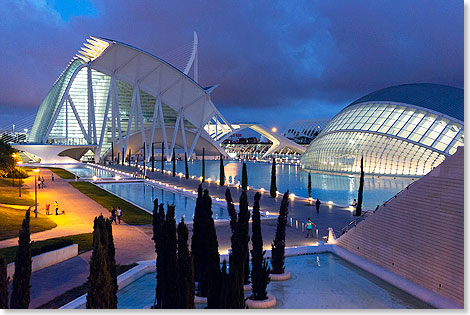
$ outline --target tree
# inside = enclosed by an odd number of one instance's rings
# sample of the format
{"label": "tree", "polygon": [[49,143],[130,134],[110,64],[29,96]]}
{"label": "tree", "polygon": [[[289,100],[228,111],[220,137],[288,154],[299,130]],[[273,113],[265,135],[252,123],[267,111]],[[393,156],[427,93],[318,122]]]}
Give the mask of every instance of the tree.
{"label": "tree", "polygon": [[155,251],[157,255],[156,264],[156,277],[157,281],[156,288],[156,294],[154,304],[154,308],[161,308],[162,304],[162,295],[165,275],[164,271],[163,262],[163,245],[165,241],[165,235],[163,229],[163,225],[165,218],[164,208],[163,204],[158,205],[158,199],[154,200],[153,220],[152,224],[153,228],[153,240],[155,244]]}
{"label": "tree", "polygon": [[188,161],[186,151],[185,154],[185,178],[188,179],[189,179],[189,172]]}
{"label": "tree", "polygon": [[8,299],[9,295],[8,290],[9,277],[7,275],[7,262],[4,256],[0,256],[0,309],[8,309]]}
{"label": "tree", "polygon": [[30,243],[30,210],[28,209],[23,220],[21,229],[19,231],[19,237],[18,246],[15,259],[15,270],[13,278],[12,289],[10,300],[10,308],[15,309],[26,309],[29,307],[30,299],[30,281],[32,268],[32,264]]}
{"label": "tree", "polygon": [[360,179],[360,183],[358,191],[358,202],[356,207],[356,211],[355,215],[359,217],[362,213],[363,192],[364,180],[363,160],[363,157],[361,157],[361,164]]}
{"label": "tree", "polygon": [[311,174],[309,171],[308,176],[308,197],[310,198],[312,197],[311,192]]}
{"label": "tree", "polygon": [[224,186],[225,182],[225,175],[224,168],[223,157],[221,153],[220,158],[220,173],[219,184],[220,186]]}
{"label": "tree", "polygon": [[107,234],[103,241],[106,242],[109,272],[111,276],[111,282],[112,280],[110,292],[110,308],[115,309],[117,308],[117,295],[118,287],[117,278],[118,274],[117,273],[117,269],[115,257],[115,249],[112,231],[112,221],[106,218],[105,223],[106,232]]}
{"label": "tree", "polygon": [[143,162],[142,160],[143,172],[144,176],[145,176],[146,170],[146,144],[144,141],[143,148]]}
{"label": "tree", "polygon": [[104,240],[108,238],[108,234],[104,217],[101,214],[99,217],[95,217],[94,223],[93,240],[93,251],[90,260],[90,273],[88,279],[88,289],[86,307],[88,309],[108,309],[113,308],[114,301],[111,297],[114,290],[114,286],[111,272],[109,266],[108,246]]}
{"label": "tree", "polygon": [[225,259],[223,261],[222,267],[220,271],[220,282],[219,299],[219,303],[218,308],[221,309],[226,309],[230,308],[232,299],[231,291],[231,287],[230,276],[228,272],[227,274],[227,263]]}
{"label": "tree", "polygon": [[248,180],[247,175],[246,164],[247,163],[243,162],[242,171],[242,190],[245,190],[246,192],[248,185]]}
{"label": "tree", "polygon": [[237,222],[237,214],[229,188],[227,188],[225,194],[227,205],[228,212],[231,219],[230,221],[230,225],[232,233],[233,234],[235,230]]}
{"label": "tree", "polygon": [[194,292],[195,288],[193,268],[192,258],[188,246],[188,230],[183,218],[182,218],[177,228],[178,237],[177,244],[178,255],[177,282],[178,286],[177,305],[177,309],[190,309],[194,308]]}
{"label": "tree", "polygon": [[252,270],[251,274],[252,282],[252,296],[253,300],[265,300],[267,297],[267,293],[266,289],[270,280],[269,276],[270,272],[270,268],[268,266],[266,258],[264,258],[265,251],[263,249],[263,241],[261,229],[260,208],[259,202],[262,195],[258,192],[254,195],[254,204],[252,214],[252,248],[251,252],[252,260]]}
{"label": "tree", "polygon": [[161,147],[161,173],[164,174],[164,142],[162,142]]}
{"label": "tree", "polygon": [[128,165],[130,168],[131,164],[131,149],[129,149],[128,161]]}
{"label": "tree", "polygon": [[203,280],[203,270],[206,263],[205,258],[204,247],[205,247],[203,238],[205,233],[204,229],[204,221],[202,189],[202,184],[200,184],[198,188],[198,196],[196,200],[196,203],[193,221],[193,230],[191,246],[191,251],[193,256],[194,272],[195,281],[199,282],[198,283],[198,296],[205,297],[207,296],[207,289]]}
{"label": "tree", "polygon": [[111,164],[114,164],[114,144],[115,143],[111,142],[111,154],[112,152],[111,157]]}
{"label": "tree", "polygon": [[151,151],[152,149],[151,157],[152,163],[151,165],[152,169],[152,173],[153,173],[155,168],[154,167],[154,162],[155,158],[154,153],[154,143],[152,143],[152,147]]}
{"label": "tree", "polygon": [[270,192],[270,196],[274,199],[277,195],[276,175],[276,162],[274,157],[273,159],[271,171],[271,179]]}
{"label": "tree", "polygon": [[271,261],[272,269],[271,273],[276,274],[280,274],[284,273],[284,264],[285,236],[286,232],[285,231],[287,223],[288,208],[289,200],[289,191],[286,191],[281,202],[280,212],[278,218],[277,226],[276,231],[274,242],[272,244],[272,256]]}
{"label": "tree", "polygon": [[165,219],[163,223],[163,230],[165,241],[162,245],[163,247],[163,254],[161,258],[163,258],[164,283],[162,295],[162,308],[167,309],[173,309],[177,308],[177,293],[178,289],[177,278],[177,247],[176,232],[175,209],[175,205],[167,205],[167,211]]}
{"label": "tree", "polygon": [[202,182],[205,182],[205,148],[203,148],[202,159]]}
{"label": "tree", "polygon": [[173,163],[172,176],[175,177],[176,175],[176,161],[175,150],[173,147],[172,158]]}

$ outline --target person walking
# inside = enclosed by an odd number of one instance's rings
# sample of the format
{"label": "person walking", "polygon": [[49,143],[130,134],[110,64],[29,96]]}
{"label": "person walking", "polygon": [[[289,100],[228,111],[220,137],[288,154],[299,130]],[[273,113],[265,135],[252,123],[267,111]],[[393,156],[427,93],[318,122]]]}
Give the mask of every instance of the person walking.
{"label": "person walking", "polygon": [[118,207],[117,210],[117,215],[118,223],[119,225],[121,221],[122,211],[120,207]]}
{"label": "person walking", "polygon": [[112,217],[113,218],[111,218],[114,223],[116,223],[116,211],[114,206],[113,205],[111,213]]}
{"label": "person walking", "polygon": [[51,176],[51,181],[54,182],[54,173],[52,173]]}
{"label": "person walking", "polygon": [[321,203],[318,197],[315,204],[316,208],[317,215],[318,213],[319,215],[319,210]]}
{"label": "person walking", "polygon": [[307,233],[306,237],[307,239],[309,235],[311,235],[313,239],[312,226],[312,224],[316,226],[311,220],[309,217],[306,223],[306,227]]}
{"label": "person walking", "polygon": [[58,203],[59,202],[55,201],[54,206],[56,215],[58,215],[58,207],[59,209]]}
{"label": "person walking", "polygon": [[355,209],[357,207],[357,203],[356,199],[354,199],[352,205]]}
{"label": "person walking", "polygon": [[45,206],[46,211],[46,215],[49,215],[50,213],[50,204],[48,203],[46,203],[46,208]]}

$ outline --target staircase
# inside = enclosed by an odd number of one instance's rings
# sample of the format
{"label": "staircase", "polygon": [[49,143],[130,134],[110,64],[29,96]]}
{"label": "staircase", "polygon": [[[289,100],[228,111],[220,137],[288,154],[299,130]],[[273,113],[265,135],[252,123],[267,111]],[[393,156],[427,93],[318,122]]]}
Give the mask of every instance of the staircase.
{"label": "staircase", "polygon": [[464,307],[464,148],[460,146],[453,156],[447,158],[443,163],[382,206],[375,212],[337,239],[338,245],[360,256],[413,282],[452,300]]}

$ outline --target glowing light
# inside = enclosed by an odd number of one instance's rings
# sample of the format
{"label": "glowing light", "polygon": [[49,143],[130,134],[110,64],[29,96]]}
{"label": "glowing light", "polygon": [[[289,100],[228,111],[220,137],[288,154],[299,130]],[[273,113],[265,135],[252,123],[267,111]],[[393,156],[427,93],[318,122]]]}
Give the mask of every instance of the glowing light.
{"label": "glowing light", "polygon": [[293,199],[297,196],[293,193],[292,193],[288,196],[292,199]]}
{"label": "glowing light", "polygon": [[93,176],[92,179],[93,181],[97,181],[97,176]]}
{"label": "glowing light", "polygon": [[119,180],[121,177],[118,175],[117,174],[114,178],[115,180]]}
{"label": "glowing light", "polygon": [[20,165],[23,164],[23,162],[21,161],[19,161],[17,162],[18,166],[22,166]]}
{"label": "glowing light", "polygon": [[272,132],[277,132],[277,128],[275,127],[273,127],[272,130]]}
{"label": "glowing light", "polygon": [[38,173],[39,171],[39,169],[35,168],[37,169],[33,169],[33,172]]}
{"label": "glowing light", "polygon": [[331,205],[334,203],[332,201],[328,201],[328,204]]}

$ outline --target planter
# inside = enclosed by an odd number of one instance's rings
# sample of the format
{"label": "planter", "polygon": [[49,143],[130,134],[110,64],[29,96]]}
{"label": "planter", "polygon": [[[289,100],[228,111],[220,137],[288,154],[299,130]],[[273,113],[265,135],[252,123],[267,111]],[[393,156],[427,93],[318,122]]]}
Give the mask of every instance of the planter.
{"label": "planter", "polygon": [[249,298],[246,300],[246,304],[249,309],[266,309],[274,307],[276,304],[276,297],[268,293],[267,295],[267,299],[265,300],[251,300],[253,299]]}
{"label": "planter", "polygon": [[270,280],[273,281],[284,281],[290,279],[291,275],[291,273],[289,272],[285,272],[281,274],[270,274]]}
{"label": "planter", "polygon": [[196,295],[194,297],[194,303],[197,304],[207,304],[207,297],[200,297]]}
{"label": "planter", "polygon": [[252,285],[251,284],[247,284],[245,285],[244,286],[244,291],[248,291],[252,290]]}

